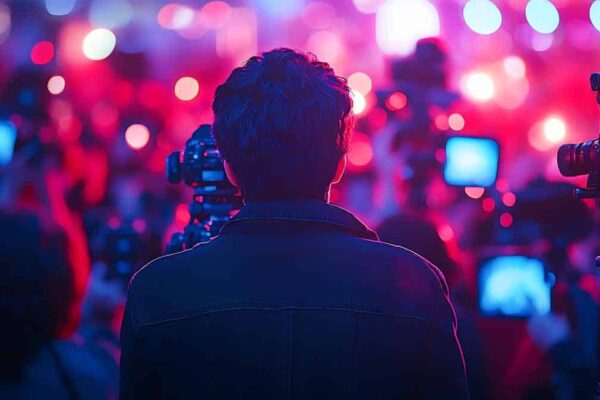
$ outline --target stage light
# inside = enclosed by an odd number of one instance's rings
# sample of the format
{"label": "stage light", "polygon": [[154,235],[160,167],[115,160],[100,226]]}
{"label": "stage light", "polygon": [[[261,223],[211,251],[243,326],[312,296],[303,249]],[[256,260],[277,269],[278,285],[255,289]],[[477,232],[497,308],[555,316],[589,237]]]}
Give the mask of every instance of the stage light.
{"label": "stage light", "polygon": [[464,189],[467,196],[473,199],[477,199],[481,198],[484,194],[485,192],[485,188],[481,187],[465,187]]}
{"label": "stage light", "polygon": [[230,5],[222,1],[212,1],[207,3],[201,8],[200,13],[202,17],[202,21],[205,26],[212,29],[219,29],[223,27],[228,24],[231,18],[232,12]]}
{"label": "stage light", "polygon": [[72,12],[76,4],[76,0],[45,0],[46,10],[51,15],[58,16],[62,16],[67,15]]}
{"label": "stage light", "polygon": [[302,11],[304,7],[304,0],[254,0],[254,2],[261,11],[262,11],[267,15],[271,17],[287,19],[294,17]]}
{"label": "stage light", "polygon": [[407,106],[408,100],[405,94],[401,92],[393,92],[386,100],[386,106],[389,110],[393,111],[397,111],[402,109]]}
{"label": "stage light", "polygon": [[364,112],[366,108],[367,104],[365,96],[361,93],[357,91],[353,90],[351,90],[351,95],[353,102],[353,112],[356,116]]}
{"label": "stage light", "polygon": [[536,31],[540,33],[553,33],[557,28],[560,21],[560,17],[557,8],[548,0],[530,0],[527,5],[525,10],[526,18],[530,26]]}
{"label": "stage light", "polygon": [[44,65],[49,63],[53,59],[54,55],[54,46],[51,42],[47,41],[41,41],[34,45],[31,51],[30,56],[33,63],[37,65]]}
{"label": "stage light", "polygon": [[488,74],[481,72],[470,72],[461,78],[461,89],[466,96],[475,101],[482,102],[490,101],[495,93],[495,85],[493,80]]}
{"label": "stage light", "polygon": [[114,50],[116,43],[116,37],[109,29],[99,28],[91,31],[85,36],[83,43],[83,52],[86,57],[91,60],[101,60],[107,58]]}
{"label": "stage light", "polygon": [[194,18],[194,10],[186,6],[173,3],[169,3],[162,7],[157,14],[157,20],[160,26],[166,29],[177,30],[185,28],[191,24]]}
{"label": "stage light", "polygon": [[507,228],[511,226],[513,222],[513,216],[509,213],[503,213],[500,217],[500,223],[502,227]]}
{"label": "stage light", "polygon": [[464,128],[465,124],[465,123],[464,119],[462,115],[458,113],[454,113],[449,116],[448,120],[448,124],[451,129],[455,131],[460,131]]}
{"label": "stage light", "polygon": [[484,35],[488,35],[494,33],[501,27],[502,21],[502,14],[495,4],[488,0],[469,0],[465,5],[463,11],[463,16],[466,23],[469,28],[476,33]]}
{"label": "stage light", "polygon": [[14,151],[14,147],[17,137],[17,131],[15,126],[12,122],[8,121],[0,121],[0,165],[7,165],[11,162],[13,155]]}
{"label": "stage light", "polygon": [[353,90],[358,92],[365,96],[369,94],[372,88],[372,82],[370,77],[366,73],[360,72],[355,72],[348,77],[348,84]]}
{"label": "stage light", "polygon": [[543,127],[544,131],[544,135],[547,140],[552,143],[558,143],[564,139],[566,135],[566,126],[563,120],[557,117],[552,117],[545,120]]}
{"label": "stage light", "polygon": [[91,5],[89,11],[89,18],[92,25],[105,28],[112,29],[126,26],[131,20],[133,16],[133,10],[131,4],[126,0],[94,0]]}
{"label": "stage light", "polygon": [[600,0],[595,0],[591,5],[589,15],[590,15],[590,19],[594,27],[599,31],[600,31]]}
{"label": "stage light", "polygon": [[53,95],[57,95],[63,92],[65,88],[65,80],[62,76],[58,75],[55,75],[50,78],[47,84],[48,91]]}
{"label": "stage light", "polygon": [[199,91],[199,84],[197,80],[192,77],[187,76],[179,78],[177,81],[174,88],[174,91],[177,98],[183,101],[190,101],[194,99],[198,95]]}
{"label": "stage light", "polygon": [[353,0],[353,3],[355,7],[359,12],[367,14],[371,14],[377,12],[377,10],[381,4],[382,4],[387,0]]}
{"label": "stage light", "polygon": [[503,68],[507,75],[513,78],[517,79],[525,77],[526,71],[526,66],[524,61],[520,57],[516,56],[507,56],[503,61]]}
{"label": "stage light", "polygon": [[150,133],[148,129],[145,125],[141,124],[133,124],[128,127],[125,133],[125,139],[127,143],[132,149],[136,150],[140,150],[148,144],[150,137]]}
{"label": "stage light", "polygon": [[362,169],[368,165],[372,161],[373,155],[373,150],[370,139],[367,135],[356,131],[353,135],[352,140],[348,154],[348,160],[350,168],[355,167],[355,169]]}
{"label": "stage light", "polygon": [[426,0],[389,0],[377,9],[376,20],[376,40],[379,47],[385,54],[408,55],[413,51],[418,40],[424,38],[438,36],[440,31],[440,22],[439,15],[435,6]]}
{"label": "stage light", "polygon": [[510,207],[514,206],[516,202],[516,197],[514,193],[510,192],[503,193],[502,200],[505,206]]}

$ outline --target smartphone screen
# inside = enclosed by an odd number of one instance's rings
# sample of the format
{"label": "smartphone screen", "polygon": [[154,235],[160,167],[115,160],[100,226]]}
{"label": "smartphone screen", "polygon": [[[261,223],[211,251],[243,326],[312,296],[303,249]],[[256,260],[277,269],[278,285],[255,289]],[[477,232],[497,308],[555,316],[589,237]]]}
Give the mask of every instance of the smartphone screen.
{"label": "smartphone screen", "polygon": [[479,289],[479,308],[484,315],[494,316],[526,317],[531,315],[534,311],[541,314],[548,314],[551,309],[551,291],[552,281],[548,279],[543,262],[538,259],[517,255],[511,256],[500,256],[486,261],[480,266],[478,279]]}
{"label": "smartphone screen", "polygon": [[447,183],[454,186],[467,186],[488,187],[494,185],[497,177],[499,158],[499,145],[495,140],[487,138],[471,137],[462,137],[456,136],[448,139],[446,145],[446,161],[444,167],[444,176]]}
{"label": "smartphone screen", "polygon": [[0,165],[8,165],[12,161],[17,134],[15,126],[11,122],[7,121],[0,121]]}

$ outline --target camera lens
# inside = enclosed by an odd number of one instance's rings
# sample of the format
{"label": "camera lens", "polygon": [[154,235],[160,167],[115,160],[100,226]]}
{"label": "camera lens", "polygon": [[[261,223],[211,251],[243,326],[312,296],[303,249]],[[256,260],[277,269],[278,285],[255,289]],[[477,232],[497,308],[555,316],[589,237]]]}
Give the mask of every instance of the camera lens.
{"label": "camera lens", "polygon": [[597,140],[574,144],[566,144],[561,146],[558,151],[557,158],[558,166],[560,171],[563,176],[577,176],[600,170],[600,143],[598,138]]}

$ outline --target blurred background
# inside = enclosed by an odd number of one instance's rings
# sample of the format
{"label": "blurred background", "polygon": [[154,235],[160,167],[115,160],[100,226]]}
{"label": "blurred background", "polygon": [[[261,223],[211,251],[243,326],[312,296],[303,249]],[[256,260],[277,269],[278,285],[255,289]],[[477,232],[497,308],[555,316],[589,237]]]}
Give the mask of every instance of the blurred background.
{"label": "blurred background", "polygon": [[[2,391],[17,397],[37,386],[32,368],[50,374],[57,359],[75,357],[98,385],[98,398],[115,397],[120,316],[126,283],[134,271],[162,253],[171,234],[182,230],[190,219],[191,188],[166,182],[164,161],[171,152],[181,150],[198,126],[212,122],[211,102],[215,88],[248,57],[279,46],[312,52],[349,80],[357,120],[344,180],[332,188],[331,201],[352,211],[377,230],[383,240],[419,251],[443,270],[450,284],[474,398],[587,398],[598,375],[598,308],[600,281],[594,267],[594,256],[600,254],[597,206],[571,198],[574,185],[585,186],[586,177],[562,178],[555,163],[558,145],[597,139],[599,112],[589,81],[589,74],[600,69],[600,1],[560,0],[286,0],[168,1],[156,0],[0,0],[0,206],[4,212],[0,226],[3,253],[2,316],[13,326],[0,339],[10,356],[2,367]],[[70,270],[56,291],[70,294],[57,307],[69,316],[58,321],[27,322],[42,301],[29,295],[55,278],[35,270],[51,252],[64,253]],[[88,378],[65,380],[63,373],[56,379],[67,395],[89,391],[77,387]],[[54,231],[62,234],[65,249],[48,249]],[[50,343],[57,343],[45,364],[42,355]],[[24,247],[40,256],[24,260]],[[37,337],[34,347],[19,328]]]}

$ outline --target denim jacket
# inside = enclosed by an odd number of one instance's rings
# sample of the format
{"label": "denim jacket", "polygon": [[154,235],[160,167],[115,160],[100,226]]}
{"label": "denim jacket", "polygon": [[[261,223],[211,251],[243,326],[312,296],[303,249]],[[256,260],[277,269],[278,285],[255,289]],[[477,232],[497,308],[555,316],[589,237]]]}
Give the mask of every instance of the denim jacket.
{"label": "denim jacket", "polygon": [[248,399],[468,399],[463,358],[456,334],[456,320],[443,275],[431,263],[409,250],[378,241],[377,235],[344,209],[316,200],[293,201],[249,203],[222,228],[218,236],[187,251],[154,260],[137,273],[130,284],[122,330],[121,395],[123,399],[169,398]]}

